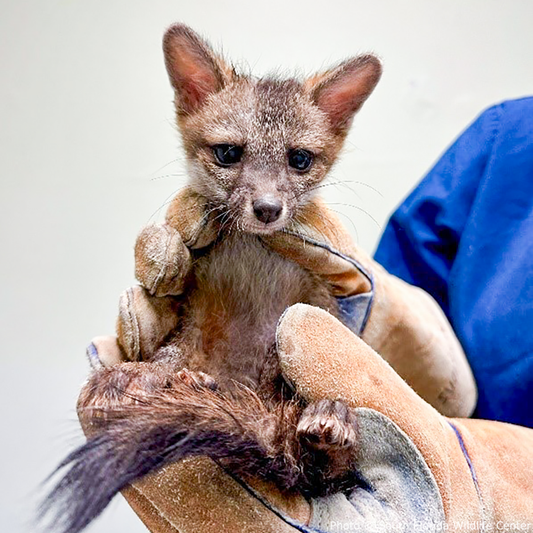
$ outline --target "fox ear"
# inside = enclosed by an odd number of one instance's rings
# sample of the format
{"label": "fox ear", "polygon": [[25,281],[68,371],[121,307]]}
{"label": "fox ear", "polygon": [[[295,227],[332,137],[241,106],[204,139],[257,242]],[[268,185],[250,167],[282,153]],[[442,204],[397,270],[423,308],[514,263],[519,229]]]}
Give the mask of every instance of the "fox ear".
{"label": "fox ear", "polygon": [[176,106],[179,114],[190,114],[199,109],[209,95],[222,89],[227,82],[231,80],[232,70],[223,60],[216,55],[210,47],[201,37],[184,24],[177,24],[172,26],[166,31],[163,41],[163,47],[166,66],[170,81],[176,92]]}
{"label": "fox ear", "polygon": [[381,76],[382,70],[381,63],[378,58],[372,55],[363,55],[348,60],[342,63],[338,67],[308,79],[305,85],[316,105],[326,113],[335,132],[339,134],[346,134],[351,124],[353,117],[374,89]]}

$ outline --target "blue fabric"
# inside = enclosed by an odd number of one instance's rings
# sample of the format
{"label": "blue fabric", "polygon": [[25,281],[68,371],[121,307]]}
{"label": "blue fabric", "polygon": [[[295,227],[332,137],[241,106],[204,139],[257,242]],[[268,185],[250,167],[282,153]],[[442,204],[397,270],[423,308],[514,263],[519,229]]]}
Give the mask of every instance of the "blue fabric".
{"label": "blue fabric", "polygon": [[479,399],[475,417],[500,420],[533,427],[533,97],[506,102],[488,109],[463,133],[392,216],[385,230],[375,256],[390,272],[424,289],[434,296],[446,313],[467,354],[479,387]]}

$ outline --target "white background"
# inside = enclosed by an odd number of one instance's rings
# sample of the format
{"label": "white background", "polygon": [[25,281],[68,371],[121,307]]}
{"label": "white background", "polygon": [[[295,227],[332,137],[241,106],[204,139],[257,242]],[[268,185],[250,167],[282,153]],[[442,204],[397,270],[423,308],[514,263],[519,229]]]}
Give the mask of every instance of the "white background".
{"label": "white background", "polygon": [[[12,533],[36,531],[31,524],[32,511],[39,494],[38,485],[66,452],[81,440],[74,413],[75,398],[88,369],[83,349],[93,335],[113,333],[118,294],[134,281],[132,248],[137,231],[150,220],[160,220],[166,199],[185,183],[178,138],[173,126],[172,95],[164,69],[160,43],[164,29],[174,21],[184,21],[203,34],[237,64],[249,65],[257,76],[273,71],[309,73],[361,51],[374,51],[383,58],[385,69],[382,81],[356,121],[342,160],[332,176],[350,186],[326,187],[331,207],[342,212],[344,220],[362,246],[372,252],[388,214],[460,131],[488,104],[533,93],[533,4],[527,0],[345,0],[271,1],[159,0],[44,0],[0,1],[0,227],[2,295],[0,301],[1,354],[0,383],[2,418],[0,488],[0,530]],[[146,531],[119,497],[90,531],[125,533]]]}

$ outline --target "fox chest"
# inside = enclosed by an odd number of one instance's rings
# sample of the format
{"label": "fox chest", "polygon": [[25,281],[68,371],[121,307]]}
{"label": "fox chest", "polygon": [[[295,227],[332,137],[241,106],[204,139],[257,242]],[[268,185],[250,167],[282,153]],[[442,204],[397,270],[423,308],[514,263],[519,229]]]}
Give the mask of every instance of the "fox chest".
{"label": "fox chest", "polygon": [[193,347],[187,363],[190,368],[205,371],[219,380],[235,380],[252,387],[256,385],[268,357],[274,349],[277,322],[287,307],[299,302],[320,306],[336,314],[336,305],[325,282],[296,264],[269,250],[256,235],[232,234],[217,243],[208,253],[197,258],[195,263],[193,288],[188,297],[184,336],[189,347]]}

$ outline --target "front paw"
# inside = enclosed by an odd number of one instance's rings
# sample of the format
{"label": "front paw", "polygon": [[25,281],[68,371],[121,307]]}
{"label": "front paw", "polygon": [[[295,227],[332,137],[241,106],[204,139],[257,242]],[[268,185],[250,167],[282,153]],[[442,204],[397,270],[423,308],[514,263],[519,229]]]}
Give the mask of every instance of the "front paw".
{"label": "front paw", "polygon": [[144,288],[153,296],[179,295],[183,292],[185,279],[191,268],[192,262],[190,252],[183,242],[180,233],[168,224],[154,224],[144,228],[138,236],[135,247],[135,276]]}
{"label": "front paw", "polygon": [[330,451],[341,449],[354,449],[357,443],[355,414],[341,401],[322,400],[313,403],[306,407],[300,418],[297,428],[297,435],[302,445],[317,450]]}

